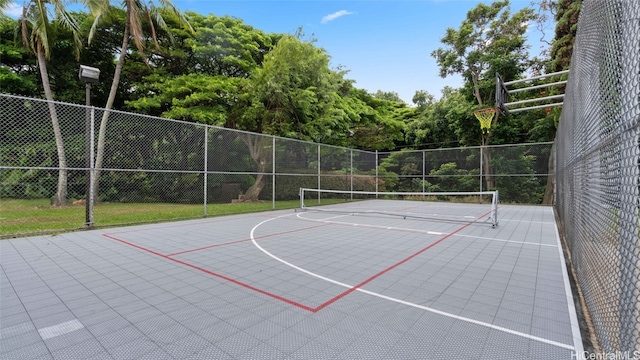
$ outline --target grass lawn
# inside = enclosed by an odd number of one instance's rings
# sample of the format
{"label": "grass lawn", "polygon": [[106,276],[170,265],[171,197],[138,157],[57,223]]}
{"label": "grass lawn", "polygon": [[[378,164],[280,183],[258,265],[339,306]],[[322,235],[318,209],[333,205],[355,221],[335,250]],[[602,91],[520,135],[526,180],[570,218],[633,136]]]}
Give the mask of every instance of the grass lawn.
{"label": "grass lawn", "polygon": [[[55,207],[50,205],[49,199],[26,200],[6,199],[0,199],[0,236],[6,237],[45,232],[69,231],[83,228],[85,223],[85,205],[71,205],[64,207]],[[134,203],[102,203],[95,206],[94,217],[94,223],[96,227],[101,227],[149,222],[154,222],[203,217],[204,211],[203,204]],[[207,204],[207,216],[214,216],[247,213],[272,210],[272,201],[250,203]],[[276,202],[276,209],[291,209],[299,207],[299,200]]]}

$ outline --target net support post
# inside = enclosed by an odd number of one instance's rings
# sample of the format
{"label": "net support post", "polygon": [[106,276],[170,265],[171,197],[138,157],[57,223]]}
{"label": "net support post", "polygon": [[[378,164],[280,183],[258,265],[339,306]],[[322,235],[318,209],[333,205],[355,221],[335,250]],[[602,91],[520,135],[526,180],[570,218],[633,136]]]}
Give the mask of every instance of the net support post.
{"label": "net support post", "polygon": [[498,225],[498,210],[499,198],[499,194],[498,190],[496,190],[492,192],[494,193],[492,201],[492,213],[493,227],[497,227]]}
{"label": "net support post", "polygon": [[303,188],[299,188],[300,207],[300,209],[303,209],[304,207],[304,203],[303,199],[304,193]]}

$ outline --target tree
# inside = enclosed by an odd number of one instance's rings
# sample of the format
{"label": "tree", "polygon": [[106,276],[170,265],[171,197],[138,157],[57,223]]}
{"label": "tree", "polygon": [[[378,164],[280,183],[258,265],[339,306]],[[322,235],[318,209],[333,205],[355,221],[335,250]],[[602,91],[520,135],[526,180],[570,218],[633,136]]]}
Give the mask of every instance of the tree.
{"label": "tree", "polygon": [[[551,49],[551,57],[549,65],[549,72],[555,72],[568,69],[571,62],[573,47],[577,31],[578,21],[582,0],[559,0],[557,5],[555,37]],[[554,195],[554,184],[553,177],[549,175],[543,199],[543,204],[552,204]],[[552,151],[548,164],[549,174],[554,174],[555,157],[554,159],[555,151]],[[557,126],[557,121],[560,117],[560,111],[556,110],[552,113],[557,120],[553,122],[554,131]],[[558,91],[563,94],[565,89],[563,85]]]}
{"label": "tree", "polygon": [[[145,35],[143,23],[145,19],[150,30],[152,39],[157,47],[156,26],[163,30],[168,28],[162,14],[171,14],[178,18],[183,25],[191,31],[193,31],[191,27],[180,11],[174,6],[170,0],[160,0],[162,8],[157,8],[151,0],[149,3],[144,3],[140,0],[124,0],[123,3],[126,10],[125,24],[122,44],[119,51],[119,55],[105,109],[100,124],[96,154],[95,171],[92,185],[94,193],[97,194],[99,184],[100,172],[102,165],[104,156],[106,136],[106,131],[109,115],[113,105],[120,81],[121,72],[128,52],[129,41],[132,39],[140,54],[144,57],[144,51],[145,45],[143,41]],[[91,41],[95,34],[96,26],[93,26],[88,39]],[[101,5],[103,10],[108,7],[109,0],[103,0]],[[102,13],[101,12],[96,19],[97,24]]]}
{"label": "tree", "polygon": [[446,86],[442,93],[442,97],[436,101],[431,99],[425,106],[417,108],[418,114],[408,122],[407,127],[406,140],[409,145],[419,149],[450,147],[462,145],[477,145],[476,140],[479,136],[479,131],[476,120],[471,113],[474,106],[460,91]]}
{"label": "tree", "polygon": [[550,72],[566,70],[570,65],[573,48],[577,30],[579,14],[583,0],[560,0],[557,5],[555,37],[551,49],[551,57]]}
{"label": "tree", "polygon": [[71,30],[76,52],[81,46],[78,24],[65,8],[62,0],[31,0],[24,5],[21,20],[21,33],[23,43],[31,49],[36,55],[42,83],[49,110],[57,149],[59,174],[56,193],[52,201],[54,206],[62,206],[66,204],[67,190],[67,165],[62,134],[60,127],[49,80],[47,65],[55,35],[52,31],[51,22],[49,15],[50,5],[53,9],[54,19],[61,25]]}
{"label": "tree", "polygon": [[234,112],[238,111],[237,107],[241,102],[246,101],[243,97],[244,90],[248,85],[248,80],[243,78],[234,78],[223,76],[214,76],[203,74],[189,74],[172,78],[158,74],[154,74],[145,78],[145,82],[139,86],[137,92],[142,95],[137,99],[126,103],[128,107],[138,112],[180,120],[218,126],[225,126],[230,118],[234,116]]}
{"label": "tree", "polygon": [[423,108],[432,103],[433,103],[434,99],[433,95],[429,94],[427,91],[423,90],[417,90],[412,98],[412,102],[417,106],[421,108]]}
{"label": "tree", "polygon": [[13,0],[0,0],[0,17],[3,18],[7,18],[9,17],[5,14],[5,10],[9,5],[9,4],[13,3]]}
{"label": "tree", "polygon": [[373,97],[384,100],[399,102],[403,102],[403,101],[400,97],[397,92],[390,91],[386,91],[378,90],[377,92],[373,94]]}
{"label": "tree", "polygon": [[222,75],[230,77],[250,77],[254,69],[262,64],[265,56],[274,47],[281,35],[275,34],[267,34],[244,23],[240,19],[232,18],[227,16],[219,17],[212,15],[205,17],[199,14],[189,13],[190,21],[196,32],[194,37],[190,39],[187,44],[193,52],[194,64],[193,72],[211,75]]}
{"label": "tree", "polygon": [[481,3],[467,13],[467,17],[462,23],[459,29],[447,28],[445,36],[440,40],[446,47],[437,49],[430,54],[436,59],[440,69],[440,75],[444,77],[455,74],[460,74],[470,84],[473,96],[479,105],[486,105],[492,97],[492,90],[495,85],[493,81],[495,72],[499,72],[508,81],[521,74],[529,65],[525,34],[529,22],[535,18],[533,10],[529,8],[525,8],[512,15],[510,11],[509,0],[495,2],[490,5]]}
{"label": "tree", "polygon": [[16,26],[16,20],[4,16],[0,16],[0,91],[7,93],[24,95],[29,96],[35,96],[37,89],[37,71],[35,65],[35,60],[32,53],[14,41],[14,34]]}
{"label": "tree", "polygon": [[[271,52],[266,55],[261,67],[256,69],[253,74],[250,91],[253,95],[245,112],[240,116],[231,118],[228,127],[304,140],[315,140],[328,134],[336,124],[337,118],[332,110],[342,75],[329,68],[329,57],[325,51],[314,46],[312,41],[300,41],[301,31],[296,36],[286,35],[281,38]],[[270,156],[263,153],[266,148],[259,143],[265,140],[261,137],[247,137],[245,139],[258,168],[258,174],[255,183],[245,192],[243,199],[250,201],[256,200],[263,186],[262,174],[270,164]]]}
{"label": "tree", "polygon": [[[459,29],[447,28],[445,36],[440,40],[446,47],[435,50],[431,54],[436,60],[440,68],[440,75],[444,77],[454,74],[461,74],[466,81],[466,86],[477,103],[481,107],[485,107],[493,99],[495,85],[494,80],[496,71],[500,73],[506,81],[511,80],[518,76],[529,66],[527,48],[525,44],[525,34],[528,22],[536,18],[532,9],[525,8],[512,15],[508,0],[494,2],[489,5],[481,3],[467,13],[467,17],[462,23]],[[485,165],[487,188],[493,189],[494,185],[490,170],[491,156],[489,151],[483,152]],[[492,131],[482,135],[482,146],[489,145]],[[497,113],[493,120],[494,126],[498,118]]]}
{"label": "tree", "polygon": [[402,102],[393,101],[377,98],[362,89],[354,88],[351,81],[347,80],[340,87],[333,111],[337,120],[329,130],[329,134],[322,139],[324,143],[371,150],[393,149],[398,141],[402,140],[405,127],[403,119],[405,112],[413,111]]}

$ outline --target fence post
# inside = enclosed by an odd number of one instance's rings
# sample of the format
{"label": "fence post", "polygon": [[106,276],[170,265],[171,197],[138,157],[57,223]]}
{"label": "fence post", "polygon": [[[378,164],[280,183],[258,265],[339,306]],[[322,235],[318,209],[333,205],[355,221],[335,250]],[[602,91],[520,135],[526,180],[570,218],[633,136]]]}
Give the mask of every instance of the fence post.
{"label": "fence post", "polygon": [[[480,148],[480,157],[479,155],[480,163],[480,192],[484,191],[483,190],[483,147],[485,146],[481,145]],[[482,203],[482,195],[480,195],[480,201],[478,202]]]}
{"label": "fence post", "polygon": [[276,206],[276,152],[276,139],[274,135],[272,138],[272,193],[272,210],[274,210]]}
{"label": "fence post", "polygon": [[376,150],[375,153],[375,183],[376,199],[378,198],[378,194],[379,188],[378,189],[379,175],[378,171],[379,169],[379,157],[378,150]]}
{"label": "fence post", "polygon": [[[426,167],[425,150],[422,150],[422,192],[424,193],[426,190],[425,191],[426,172]],[[423,194],[422,198],[424,200],[425,200],[425,196]]]}
{"label": "fence post", "polygon": [[351,193],[350,195],[352,201],[353,199],[353,149],[349,149],[350,151],[350,189]]}
{"label": "fence post", "polygon": [[[320,190],[321,188],[321,146],[318,142],[317,149],[317,161],[318,165],[317,166],[317,189]],[[320,192],[318,190],[318,204],[322,203],[321,202]]]}
{"label": "fence post", "polygon": [[208,186],[208,128],[207,124],[204,127],[205,134],[204,139],[204,163],[203,186],[203,215],[205,218],[207,214],[208,192],[207,194]]}

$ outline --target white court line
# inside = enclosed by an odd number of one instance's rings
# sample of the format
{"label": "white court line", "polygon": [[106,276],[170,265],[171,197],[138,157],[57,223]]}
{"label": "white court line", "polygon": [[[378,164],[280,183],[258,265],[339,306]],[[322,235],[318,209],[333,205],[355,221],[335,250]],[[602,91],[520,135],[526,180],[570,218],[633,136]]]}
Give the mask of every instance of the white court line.
{"label": "white court line", "polygon": [[492,241],[504,242],[511,243],[527,245],[542,246],[557,248],[557,245],[553,244],[545,244],[528,242],[522,241],[518,241],[502,239],[497,238],[481,237],[469,235],[455,234],[453,234],[452,237],[466,237],[476,239]]}
{"label": "white court line", "polygon": [[[347,215],[343,215],[331,217],[323,219],[313,219],[301,216],[301,213],[297,213],[296,216],[301,219],[309,221],[320,222],[331,224],[348,225],[389,230],[407,231],[420,233],[424,233],[430,235],[448,235],[448,233],[436,232],[417,229],[395,227],[391,227],[375,225],[361,224],[337,221],[330,221],[327,219],[331,219],[349,216]],[[482,240],[495,241],[527,245],[551,247],[555,248],[558,246],[554,244],[544,244],[520,241],[486,237],[481,237],[469,235],[465,235],[456,233],[451,236],[456,237],[465,237]]]}
{"label": "white court line", "polygon": [[[555,346],[571,350],[575,350],[574,346],[535,336],[488,323],[445,312],[425,306],[413,303],[370,291],[360,288],[354,290],[380,298],[398,303],[420,309],[444,316],[500,331]],[[255,238],[254,233],[256,229],[265,223],[284,217],[291,215],[286,214],[273,218],[264,220],[253,227],[250,232],[250,237],[252,242],[260,251],[279,262],[285,265],[304,273],[317,278],[352,290],[354,286],[331,279],[302,268],[286,261],[274,255],[263,248],[258,244]]]}
{"label": "white court line", "polygon": [[314,219],[301,216],[301,213],[297,213],[296,216],[301,219],[306,221],[319,222],[330,224],[343,225],[356,226],[369,228],[389,230],[408,231],[410,232],[423,233],[431,235],[447,235],[447,233],[436,232],[417,229],[413,229],[400,227],[394,227],[375,225],[354,223],[352,222],[330,221],[327,219],[332,219],[340,217],[345,217],[349,215],[343,215],[331,217],[323,219]]}
{"label": "white court line", "polygon": [[[528,223],[535,224],[555,225],[554,226],[557,224],[555,222],[543,221],[527,221]],[[516,219],[509,219],[499,218],[500,223],[507,222],[523,222],[522,220]]]}
{"label": "white court line", "polygon": [[557,225],[555,226],[556,238],[558,246],[559,256],[561,264],[563,280],[565,287],[565,293],[571,325],[574,344],[575,352],[577,354],[583,354],[584,352],[582,341],[582,337],[576,311],[569,278],[563,250],[562,248],[560,236]]}

